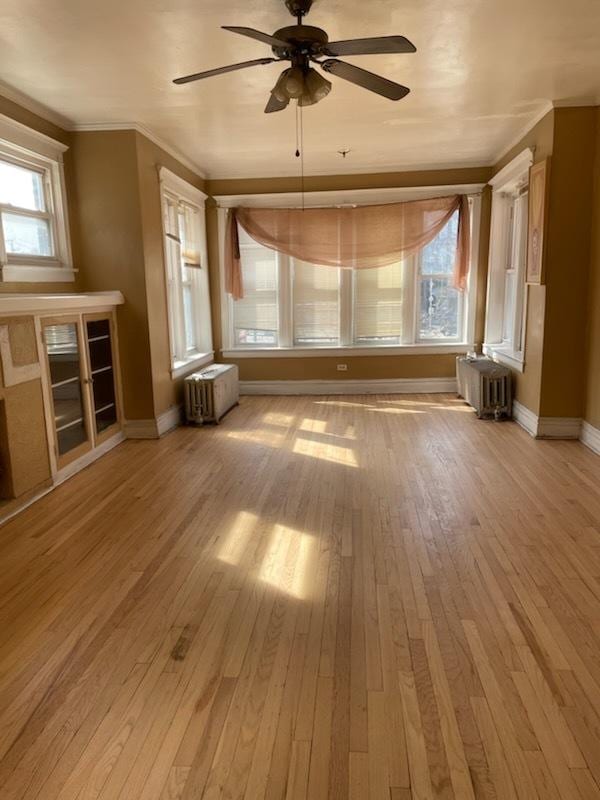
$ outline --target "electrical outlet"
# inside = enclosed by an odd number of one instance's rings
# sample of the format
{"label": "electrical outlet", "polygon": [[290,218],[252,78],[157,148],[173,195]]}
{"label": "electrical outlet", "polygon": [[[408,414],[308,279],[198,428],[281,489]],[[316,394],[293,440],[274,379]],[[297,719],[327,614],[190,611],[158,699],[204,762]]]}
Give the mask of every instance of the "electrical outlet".
{"label": "electrical outlet", "polygon": [[337,364],[337,371],[347,371],[347,364]]}

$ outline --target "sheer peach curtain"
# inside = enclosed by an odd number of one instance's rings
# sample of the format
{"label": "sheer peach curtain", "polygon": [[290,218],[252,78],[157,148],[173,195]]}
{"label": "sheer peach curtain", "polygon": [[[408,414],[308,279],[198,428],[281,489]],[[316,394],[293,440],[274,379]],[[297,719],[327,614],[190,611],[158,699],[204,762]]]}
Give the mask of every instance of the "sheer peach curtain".
{"label": "sheer peach curtain", "polygon": [[358,269],[373,268],[395,263],[425,247],[445,226],[455,212],[459,211],[459,219],[454,276],[454,286],[463,291],[468,276],[470,249],[470,227],[468,198],[464,194],[446,197],[390,204],[339,208],[277,209],[237,207],[228,214],[225,248],[225,268],[226,290],[236,300],[244,297],[237,223],[253,238],[265,246],[306,262],[318,265]]}

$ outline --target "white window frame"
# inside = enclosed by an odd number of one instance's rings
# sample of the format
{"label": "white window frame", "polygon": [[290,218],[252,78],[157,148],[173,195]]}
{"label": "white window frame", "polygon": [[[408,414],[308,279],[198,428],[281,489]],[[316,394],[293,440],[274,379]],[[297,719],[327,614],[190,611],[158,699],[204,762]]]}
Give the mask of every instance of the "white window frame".
{"label": "white window frame", "polygon": [[364,345],[353,343],[352,298],[353,286],[352,269],[340,269],[340,343],[336,346],[321,346],[299,347],[293,345],[293,332],[290,258],[278,253],[279,310],[280,318],[279,347],[235,346],[233,332],[233,300],[225,291],[224,260],[226,222],[228,209],[239,205],[261,207],[297,207],[298,194],[227,196],[217,197],[220,256],[221,315],[223,358],[327,357],[344,354],[348,356],[466,353],[473,349],[475,336],[479,241],[482,183],[457,186],[405,188],[338,192],[312,192],[305,195],[305,207],[325,207],[335,205],[357,205],[431,198],[457,193],[468,194],[471,202],[471,262],[463,306],[461,336],[455,341],[419,340],[415,293],[418,282],[415,278],[415,267],[411,258],[403,263],[410,274],[404,276],[403,283],[415,302],[403,304],[403,340],[402,344]]}
{"label": "white window frame", "polygon": [[[206,230],[205,205],[207,195],[166,168],[159,167],[160,196],[164,257],[164,271],[168,318],[168,330],[171,358],[171,375],[173,379],[183,376],[213,360],[214,353],[212,341],[212,335]],[[181,240],[175,241],[178,263],[174,265],[170,265],[171,258],[169,244],[174,239],[167,235],[165,224],[168,199],[177,203],[180,211],[186,206],[194,208],[198,214],[198,225],[200,266],[193,269],[191,282],[195,340],[195,346],[192,350],[187,347],[183,302],[183,286],[181,274]],[[171,280],[169,266],[173,267]]]}
{"label": "white window frame", "polygon": [[73,266],[70,238],[63,158],[68,146],[0,114],[0,159],[18,166],[41,173],[43,177],[44,193],[47,208],[45,212],[31,212],[6,205],[1,209],[40,218],[47,218],[50,224],[53,253],[50,257],[7,253],[4,243],[3,229],[0,223],[0,269],[2,282],[74,282],[76,271]]}
{"label": "white window frame", "polygon": [[[511,211],[515,197],[527,189],[529,182],[529,171],[534,159],[534,151],[530,148],[526,148],[490,180],[492,195],[488,287],[487,291],[484,354],[520,372],[524,371],[526,358],[525,345],[527,318],[527,305],[528,287],[526,281],[526,258],[522,257],[517,267],[516,278],[517,287],[512,319],[505,321],[505,306],[506,267],[511,256],[509,252],[513,239],[511,235]],[[505,338],[504,333],[508,327],[511,336]]]}

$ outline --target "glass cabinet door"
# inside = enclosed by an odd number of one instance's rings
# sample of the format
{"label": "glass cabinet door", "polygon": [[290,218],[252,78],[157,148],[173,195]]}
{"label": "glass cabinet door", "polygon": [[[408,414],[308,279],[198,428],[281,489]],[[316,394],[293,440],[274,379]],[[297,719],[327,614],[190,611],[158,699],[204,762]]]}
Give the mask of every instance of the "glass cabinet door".
{"label": "glass cabinet door", "polygon": [[118,416],[113,352],[110,319],[87,319],[85,323],[88,347],[94,418],[95,434],[97,437],[118,422]]}
{"label": "glass cabinet door", "polygon": [[44,338],[48,361],[56,438],[57,454],[59,459],[89,443],[89,433],[87,429],[85,407],[82,385],[82,361],[79,343],[78,324],[75,320],[44,325]]}

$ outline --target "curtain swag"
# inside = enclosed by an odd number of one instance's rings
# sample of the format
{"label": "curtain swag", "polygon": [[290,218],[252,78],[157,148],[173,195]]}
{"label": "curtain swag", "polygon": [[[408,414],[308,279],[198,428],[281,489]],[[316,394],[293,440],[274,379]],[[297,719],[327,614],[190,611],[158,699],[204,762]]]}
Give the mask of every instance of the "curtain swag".
{"label": "curtain swag", "polygon": [[459,212],[457,243],[454,270],[454,286],[461,291],[465,289],[468,275],[470,251],[470,219],[468,198],[465,194],[445,197],[389,204],[340,208],[276,209],[239,207],[231,209],[228,215],[225,246],[225,272],[226,290],[236,301],[244,296],[238,232],[238,224],[256,241],[268,247],[303,261],[318,265],[359,269],[380,267],[394,263],[423,249],[447,224],[455,212]]}

